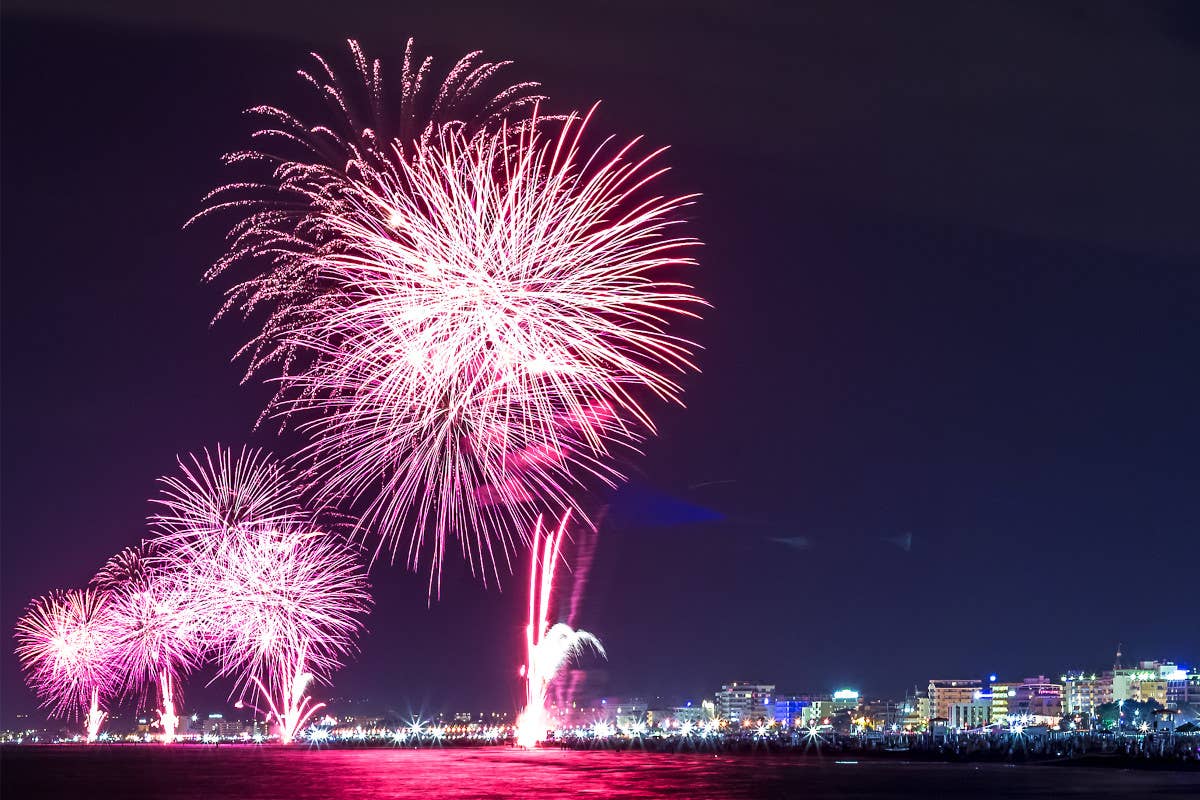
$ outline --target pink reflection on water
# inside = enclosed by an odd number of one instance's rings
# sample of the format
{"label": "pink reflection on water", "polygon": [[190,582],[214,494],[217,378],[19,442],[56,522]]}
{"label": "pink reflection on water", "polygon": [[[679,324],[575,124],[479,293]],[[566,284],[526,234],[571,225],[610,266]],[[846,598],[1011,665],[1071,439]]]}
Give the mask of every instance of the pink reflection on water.
{"label": "pink reflection on water", "polygon": [[864,759],[851,763],[833,758],[755,753],[733,754],[539,750],[525,751],[501,747],[462,749],[323,749],[243,746],[91,746],[21,746],[0,748],[0,795],[5,797],[165,798],[173,800],[393,800],[404,797],[428,800],[526,800],[530,798],[616,798],[690,800],[741,800],[749,798],[820,800],[919,798],[970,800],[999,798],[1188,796],[1200,785],[1196,772],[1135,772],[1100,769],[978,764],[913,763]]}

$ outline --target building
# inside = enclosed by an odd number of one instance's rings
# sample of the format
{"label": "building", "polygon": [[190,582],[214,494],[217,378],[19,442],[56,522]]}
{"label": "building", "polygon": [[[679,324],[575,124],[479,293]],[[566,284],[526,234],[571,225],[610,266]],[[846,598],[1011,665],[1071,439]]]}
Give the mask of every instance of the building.
{"label": "building", "polygon": [[1095,715],[1097,706],[1112,702],[1113,696],[1112,671],[1107,671],[1099,675],[1094,673],[1072,672],[1062,676],[1063,686],[1063,711],[1068,714],[1085,714],[1090,717]]}
{"label": "building", "polygon": [[805,709],[811,706],[812,701],[806,697],[796,696],[777,696],[774,701],[773,718],[775,722],[788,726],[803,725]]}
{"label": "building", "polygon": [[238,720],[228,719],[219,713],[213,713],[204,718],[199,718],[194,714],[187,729],[187,733],[205,736],[211,736],[222,739],[247,738],[257,731],[257,725]]}
{"label": "building", "polygon": [[[1160,669],[1160,675],[1167,681],[1166,702],[1166,707],[1177,709],[1186,704],[1200,700],[1200,670],[1194,670],[1190,674],[1187,668],[1171,664],[1172,670]],[[1196,680],[1195,688],[1191,693],[1191,700],[1189,700],[1189,684],[1192,679]]]}
{"label": "building", "polygon": [[905,714],[905,705],[899,701],[884,699],[877,699],[868,701],[862,701],[859,706],[859,717],[866,722],[859,724],[866,724],[875,729],[885,729],[894,726],[898,728],[903,722]]}
{"label": "building", "polygon": [[1200,668],[1193,668],[1186,671],[1186,677],[1183,689],[1185,699],[1184,703],[1190,704],[1200,711]]}
{"label": "building", "polygon": [[960,703],[973,703],[976,699],[975,692],[982,690],[982,681],[978,679],[967,679],[953,680],[931,679],[928,686],[928,695],[933,717],[942,718],[949,720],[949,708],[951,704]]}
{"label": "building", "polygon": [[1036,721],[1052,724],[1060,720],[1063,713],[1063,685],[1051,682],[1045,675],[1027,678],[1015,688],[1015,696],[1010,698],[1008,714],[1034,717]]}
{"label": "building", "polygon": [[899,725],[905,730],[912,731],[921,730],[927,727],[931,715],[928,698],[920,694],[908,695],[900,708],[900,716]]}
{"label": "building", "polygon": [[621,729],[629,728],[639,723],[646,723],[647,719],[648,704],[645,699],[635,698],[623,698],[606,704],[611,710],[614,716],[615,724]]}
{"label": "building", "polygon": [[1179,669],[1174,662],[1142,661],[1135,667],[1116,667],[1111,671],[1113,690],[1112,701],[1133,701],[1146,702],[1153,700],[1164,706],[1168,705],[1171,684],[1175,682],[1175,697],[1179,695],[1180,681],[1186,687],[1187,673]]}
{"label": "building", "polygon": [[[678,723],[682,723],[689,722],[695,724],[703,723],[707,717],[703,704],[699,705],[695,705],[691,701],[687,701],[683,706],[676,706],[670,709],[672,718]],[[767,718],[771,718],[768,713]]]}
{"label": "building", "polygon": [[1145,702],[1154,701],[1160,706],[1167,707],[1168,681],[1161,678],[1155,679],[1144,679],[1139,681],[1137,694],[1140,701]]}
{"label": "building", "polygon": [[967,730],[979,729],[987,726],[990,719],[990,701],[980,699],[967,703],[950,703],[947,726],[952,729]]}
{"label": "building", "polygon": [[858,707],[859,699],[859,692],[849,689],[841,689],[828,696],[809,696],[809,705],[803,708],[801,713],[803,726],[808,726],[826,724],[839,712],[852,710]]}
{"label": "building", "polygon": [[718,716],[735,723],[774,720],[774,708],[772,699],[776,687],[772,684],[761,684],[746,682],[734,682],[722,686],[715,699]]}
{"label": "building", "polygon": [[1016,684],[1009,682],[999,682],[995,680],[995,676],[991,676],[988,688],[982,691],[980,697],[988,700],[990,706],[989,715],[991,724],[1005,724],[1009,711],[1009,706],[1016,694]]}

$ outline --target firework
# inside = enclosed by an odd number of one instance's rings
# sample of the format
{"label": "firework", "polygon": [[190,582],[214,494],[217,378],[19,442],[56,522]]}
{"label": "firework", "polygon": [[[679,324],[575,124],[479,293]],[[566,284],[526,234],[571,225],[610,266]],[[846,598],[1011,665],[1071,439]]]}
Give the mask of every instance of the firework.
{"label": "firework", "polygon": [[173,742],[178,722],[176,681],[202,662],[202,646],[194,589],[185,585],[186,577],[170,575],[166,561],[156,558],[154,542],[147,541],[113,556],[92,580],[92,584],[108,592],[112,627],[113,670],[122,695],[144,699],[152,685],[159,698],[159,720],[164,745]]}
{"label": "firework", "polygon": [[546,699],[549,686],[563,666],[590,646],[603,657],[606,653],[598,639],[587,631],[577,631],[563,623],[549,625],[549,607],[562,538],[569,520],[570,512],[565,512],[555,529],[546,529],[544,539],[541,517],[536,522],[532,538],[529,593],[529,616],[526,631],[526,663],[520,671],[526,686],[526,704],[517,721],[517,743],[523,747],[531,748],[544,739],[551,726],[546,711]]}
{"label": "firework", "polygon": [[91,580],[89,584],[103,591],[140,591],[149,587],[154,578],[156,570],[151,561],[153,550],[152,542],[142,541],[137,546],[127,547],[109,559]]}
{"label": "firework", "polygon": [[249,691],[263,696],[286,744],[321,705],[312,703],[305,691],[313,679],[326,679],[351,651],[370,602],[365,575],[354,549],[337,535],[319,530],[312,515],[294,502],[300,490],[292,474],[260,451],[244,451],[235,461],[230,450],[218,448],[216,455],[180,461],[183,477],[164,478],[163,511],[152,519],[161,536],[156,541],[164,559],[198,591],[193,599],[199,634],[219,666],[219,675],[233,677],[240,703]]}
{"label": "firework", "polygon": [[33,601],[16,625],[17,653],[28,683],[54,716],[74,716],[86,709],[87,741],[94,741],[106,716],[100,701],[113,695],[113,629],[107,595],[94,589],[56,592]]}
{"label": "firework", "polygon": [[[513,110],[529,105],[528,85],[517,85],[494,97],[473,125],[452,114],[387,139],[288,126],[289,137],[307,146],[308,160],[280,161],[268,184],[232,185],[227,192],[270,190],[289,199],[285,207],[218,198],[214,207],[241,211],[229,251],[210,276],[235,262],[264,256],[269,266],[260,276],[234,287],[227,308],[271,308],[261,333],[248,344],[251,373],[272,362],[281,365],[280,391],[267,412],[301,416],[312,442],[303,454],[317,477],[319,502],[348,503],[394,556],[407,539],[406,563],[414,567],[431,554],[431,594],[449,536],[457,536],[464,555],[486,577],[540,514],[567,508],[586,519],[576,498],[593,479],[612,485],[621,479],[613,455],[655,429],[643,403],[648,396],[677,402],[681,388],[669,374],[691,370],[691,344],[669,332],[669,323],[701,302],[672,273],[695,262],[685,254],[696,241],[672,232],[691,196],[663,197],[651,192],[662,150],[636,157],[637,140],[622,147],[583,148],[587,118],[562,117],[553,135],[536,110],[518,121]],[[347,109],[337,131],[360,130],[356,114]],[[413,113],[401,100],[401,120]]]}

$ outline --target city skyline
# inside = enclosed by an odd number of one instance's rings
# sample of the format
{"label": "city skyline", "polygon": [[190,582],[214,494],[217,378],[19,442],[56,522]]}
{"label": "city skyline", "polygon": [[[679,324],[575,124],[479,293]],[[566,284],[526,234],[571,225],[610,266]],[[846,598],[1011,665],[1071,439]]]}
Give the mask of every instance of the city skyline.
{"label": "city skyline", "polygon": [[[713,704],[720,718],[738,718],[722,712],[720,694],[732,685],[765,688],[768,710],[776,701],[835,701],[832,707],[851,708],[868,701],[901,703],[919,698],[929,699],[933,710],[942,708],[930,692],[935,683],[960,686],[961,695],[942,702],[979,703],[981,690],[992,711],[992,687],[1012,688],[1040,679],[1057,685],[1063,713],[1111,700],[1114,695],[1113,674],[1123,675],[1124,684],[1117,683],[1116,697],[1140,697],[1136,682],[1158,675],[1159,664],[1169,666],[1174,681],[1191,689],[1169,690],[1165,671],[1153,695],[1165,707],[1174,707],[1182,703],[1200,705],[1200,667],[1196,659],[1177,660],[1143,659],[1084,669],[1080,668],[1002,675],[993,672],[916,678],[899,694],[844,680],[823,686],[783,681],[767,684],[741,678],[694,693],[661,688],[620,693],[580,694],[567,702],[589,708],[612,707],[633,699],[651,709]],[[335,687],[326,692],[318,691],[317,698],[327,705],[323,714],[385,716],[391,719],[450,719],[461,712],[501,715],[514,720],[522,705],[518,696],[510,707],[501,702],[467,703],[453,697],[413,702],[414,697],[429,696],[423,689],[408,695],[401,691],[390,697],[355,696]],[[247,713],[219,691],[205,691],[197,679],[201,700],[187,702],[184,717],[215,713],[239,719]],[[22,724],[37,723],[39,728],[69,727],[73,725],[48,717],[42,709],[28,710],[6,708],[0,727],[16,731]],[[124,703],[113,708],[111,719],[129,721],[153,707]],[[1096,693],[1096,682],[1107,682],[1107,696]],[[551,706],[558,708],[552,694]],[[1007,704],[999,712],[1007,713]]]}

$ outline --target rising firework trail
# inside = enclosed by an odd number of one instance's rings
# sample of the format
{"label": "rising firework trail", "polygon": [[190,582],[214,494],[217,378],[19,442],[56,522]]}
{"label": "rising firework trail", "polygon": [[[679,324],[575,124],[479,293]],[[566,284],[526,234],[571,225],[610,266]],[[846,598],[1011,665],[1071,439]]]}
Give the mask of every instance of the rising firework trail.
{"label": "rising firework trail", "polygon": [[[670,332],[670,323],[702,303],[676,275],[694,262],[687,254],[697,241],[674,232],[693,196],[665,196],[654,192],[662,149],[638,156],[639,142],[584,146],[589,115],[549,119],[529,111],[529,85],[519,84],[492,97],[479,117],[445,112],[460,94],[451,90],[440,117],[387,138],[370,135],[347,109],[333,127],[280,126],[304,155],[290,160],[256,151],[231,160],[267,160],[276,165],[270,180],[218,189],[209,208],[239,212],[229,251],[209,276],[244,260],[267,264],[264,273],[233,288],[226,309],[269,309],[263,329],[247,346],[252,373],[270,364],[282,366],[278,394],[267,412],[300,418],[312,441],[304,453],[320,502],[344,504],[361,516],[361,529],[380,533],[380,543],[414,567],[429,557],[432,594],[449,537],[457,537],[465,558],[484,576],[495,572],[540,515],[570,509],[587,521],[578,498],[591,482],[612,485],[622,479],[613,459],[655,430],[645,399],[678,401],[682,389],[673,375],[693,369],[690,343]],[[414,112],[401,99],[401,120]]]}
{"label": "rising firework trail", "polygon": [[171,574],[171,562],[156,557],[154,543],[146,540],[138,546],[127,548],[108,561],[90,583],[110,595],[114,678],[118,681],[120,694],[142,701],[153,691],[158,695],[158,712],[163,744],[174,742],[178,723],[176,682],[204,660],[195,586],[188,586],[188,576]]}
{"label": "rising firework trail", "polygon": [[218,448],[216,453],[180,461],[183,477],[165,478],[160,513],[151,520],[160,534],[155,544],[175,575],[185,576],[189,585],[205,587],[193,599],[201,637],[219,665],[219,675],[233,677],[239,704],[249,692],[263,697],[283,742],[288,744],[319,707],[305,694],[312,680],[327,680],[351,651],[371,601],[364,571],[355,549],[340,537],[317,528],[315,517],[294,502],[301,491],[292,474],[260,451],[244,450],[236,460],[228,449]]}
{"label": "rising firework trail", "polygon": [[517,720],[517,744],[530,749],[543,740],[552,726],[546,707],[548,689],[564,665],[581,654],[589,646],[603,657],[605,652],[599,640],[589,632],[573,630],[568,624],[558,623],[551,626],[549,622],[550,602],[554,589],[554,580],[562,541],[570,516],[569,510],[560,519],[557,527],[543,531],[542,518],[537,519],[532,537],[529,592],[528,621],[526,629],[526,662],[520,673],[526,685],[526,703]]}
{"label": "rising firework trail", "polygon": [[100,703],[113,695],[113,632],[107,594],[88,589],[56,592],[33,601],[16,625],[17,653],[29,685],[52,715],[72,717],[84,712],[88,743],[95,741],[106,715]]}

